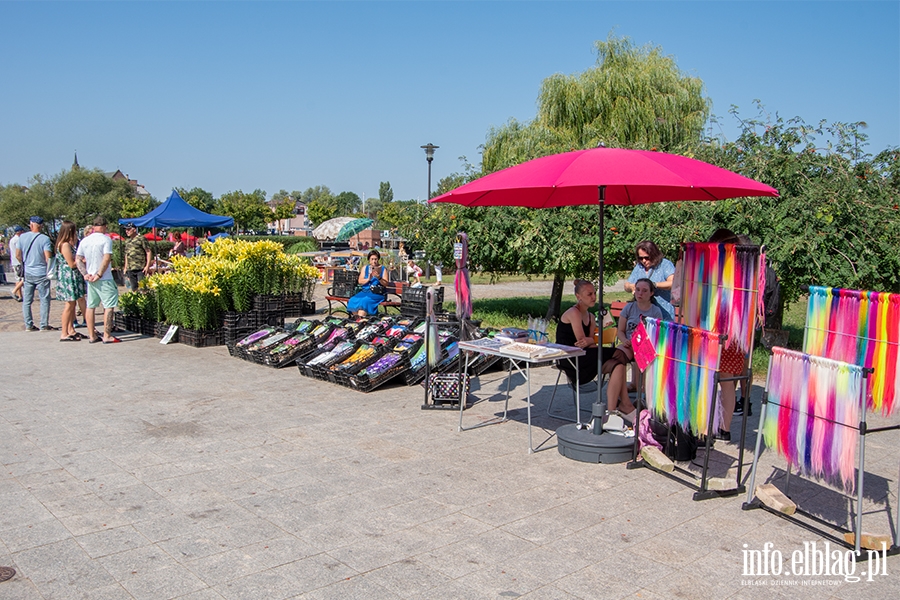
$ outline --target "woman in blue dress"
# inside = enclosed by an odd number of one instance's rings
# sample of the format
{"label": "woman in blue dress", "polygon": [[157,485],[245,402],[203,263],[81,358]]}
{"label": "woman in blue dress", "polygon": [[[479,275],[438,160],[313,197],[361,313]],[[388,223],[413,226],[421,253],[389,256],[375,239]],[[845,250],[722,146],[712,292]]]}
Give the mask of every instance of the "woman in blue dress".
{"label": "woman in blue dress", "polygon": [[656,291],[653,297],[653,303],[659,306],[663,314],[663,319],[673,321],[675,317],[674,307],[671,303],[671,291],[675,275],[675,267],[673,263],[664,257],[655,243],[646,239],[638,244],[635,251],[637,262],[624,287],[627,292],[634,292],[635,284],[639,279],[646,278],[655,284]]}
{"label": "woman in blue dress", "polygon": [[373,286],[381,286],[383,292],[385,285],[389,282],[386,268],[379,265],[380,255],[378,251],[373,249],[367,255],[368,264],[361,270],[358,279],[358,284],[362,286],[362,290],[349,299],[347,306],[350,313],[355,313],[362,317],[376,314],[380,303],[385,301],[387,296],[383,293],[379,294],[372,290]]}

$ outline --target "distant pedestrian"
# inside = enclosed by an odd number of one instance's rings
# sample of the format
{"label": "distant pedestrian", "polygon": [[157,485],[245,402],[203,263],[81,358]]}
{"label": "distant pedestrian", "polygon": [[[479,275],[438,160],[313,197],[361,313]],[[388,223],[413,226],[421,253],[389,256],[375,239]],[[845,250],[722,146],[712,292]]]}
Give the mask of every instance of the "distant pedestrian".
{"label": "distant pedestrian", "polygon": [[[41,232],[44,221],[40,216],[31,216],[30,221],[30,231],[22,234],[19,240],[19,247],[16,252],[18,260],[24,265],[23,304],[23,317],[26,331],[53,331],[58,329],[49,325],[50,301],[50,280],[48,276],[48,265],[52,257],[52,245],[49,237]],[[40,301],[40,329],[34,325],[31,307],[34,297],[36,290]]]}
{"label": "distant pedestrian", "polygon": [[443,266],[442,263],[434,263],[436,281],[435,284],[437,286],[442,286],[442,270]]}
{"label": "distant pedestrian", "polygon": [[[93,233],[79,244],[76,255],[80,268],[83,267],[87,284],[87,307],[86,316],[90,342],[117,343],[122,341],[113,336],[113,312],[118,304],[118,289],[112,275],[111,261],[112,255],[112,241],[107,233],[107,220],[100,215],[93,220]],[[98,336],[95,326],[95,308],[102,304],[104,309],[104,333],[102,337]]]}
{"label": "distant pedestrian", "polygon": [[18,275],[16,267],[21,263],[17,256],[17,251],[19,247],[19,242],[21,235],[26,230],[20,225],[14,225],[14,235],[10,238],[9,245],[10,260],[13,274],[15,278],[15,283],[11,295],[17,302],[22,302],[22,290],[25,278]]}
{"label": "distant pedestrian", "polygon": [[152,257],[149,245],[145,237],[139,234],[136,226],[132,223],[125,223],[125,229],[126,237],[124,255],[124,268],[126,279],[126,286],[132,291],[137,291],[139,282],[148,273]]}
{"label": "distant pedestrian", "polygon": [[83,276],[77,267],[76,258],[77,236],[77,229],[73,222],[66,220],[62,222],[58,233],[56,246],[58,273],[56,284],[56,299],[66,303],[62,311],[60,341],[78,341],[82,339],[81,335],[75,331],[76,319],[76,304],[80,301],[83,307],[86,286]]}

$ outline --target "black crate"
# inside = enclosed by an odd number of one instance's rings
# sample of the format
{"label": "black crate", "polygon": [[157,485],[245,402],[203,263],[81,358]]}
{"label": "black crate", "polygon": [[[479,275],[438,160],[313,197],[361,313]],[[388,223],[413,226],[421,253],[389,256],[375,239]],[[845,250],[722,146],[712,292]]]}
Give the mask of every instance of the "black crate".
{"label": "black crate", "polygon": [[224,313],[223,322],[223,326],[225,329],[234,328],[241,328],[256,327],[256,312],[243,312],[229,311]]}
{"label": "black crate", "polygon": [[410,368],[409,357],[405,355],[401,354],[398,363],[381,373],[374,375],[362,372],[348,378],[349,386],[353,389],[366,393],[371,391],[389,381],[407,372]]}
{"label": "black crate", "polygon": [[126,324],[126,316],[122,313],[118,311],[114,313],[114,325],[117,330],[123,330],[127,329]]}
{"label": "black crate", "polygon": [[332,285],[330,289],[330,295],[343,298],[348,298],[353,296],[356,290],[359,273],[356,271],[342,270],[336,270],[333,274],[333,278]]}
{"label": "black crate", "polygon": [[156,336],[157,326],[157,322],[141,318],[141,328],[140,333],[145,336],[154,337]]}
{"label": "black crate", "polygon": [[194,330],[179,328],[177,336],[180,343],[194,347],[208,347],[222,345],[224,342],[224,333],[222,329],[210,330]]}
{"label": "black crate", "polygon": [[442,312],[443,295],[444,291],[443,287],[432,288],[422,287],[406,287],[403,291],[401,298],[400,312],[403,317],[424,317],[427,311],[426,292],[429,289],[434,290],[434,308],[435,312]]}
{"label": "black crate", "polygon": [[257,327],[270,326],[280,328],[284,327],[284,323],[285,321],[283,312],[267,311],[253,311],[255,316],[254,318]]}
{"label": "black crate", "polygon": [[275,313],[279,314],[283,317],[284,309],[284,297],[281,295],[258,294],[253,297],[252,302],[251,309],[258,312]]}
{"label": "black crate", "polygon": [[316,303],[313,301],[301,301],[300,310],[300,315],[311,315],[316,313]]}
{"label": "black crate", "polygon": [[352,355],[349,356],[343,361],[334,365],[330,368],[331,372],[344,377],[343,384],[350,385],[345,376],[354,375],[380,359],[385,353],[385,348],[374,346],[363,342],[359,342],[354,353],[364,346],[371,347],[374,351],[372,355],[368,358],[357,362],[353,364],[347,364],[346,362]]}

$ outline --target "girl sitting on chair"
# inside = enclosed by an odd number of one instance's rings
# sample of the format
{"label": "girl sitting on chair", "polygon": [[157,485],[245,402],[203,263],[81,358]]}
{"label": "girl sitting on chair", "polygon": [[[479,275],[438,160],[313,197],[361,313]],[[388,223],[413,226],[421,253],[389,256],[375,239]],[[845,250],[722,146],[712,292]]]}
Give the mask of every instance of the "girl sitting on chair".
{"label": "girl sitting on chair", "polygon": [[[556,333],[556,340],[558,344],[583,348],[587,354],[578,358],[578,384],[582,385],[591,381],[597,376],[598,368],[598,347],[594,337],[597,331],[596,321],[593,314],[588,311],[596,304],[596,293],[594,285],[590,282],[582,279],[576,279],[574,283],[577,303],[562,314],[560,318]],[[575,381],[575,368],[567,361],[560,361],[560,366],[566,373],[571,383]]]}
{"label": "girl sitting on chair", "polygon": [[362,317],[377,314],[379,304],[387,299],[383,288],[388,282],[388,275],[385,267],[379,265],[380,255],[378,251],[373,249],[367,255],[368,264],[360,272],[357,283],[362,286],[362,290],[349,299],[347,304],[348,310],[351,314],[355,312]]}
{"label": "girl sitting on chair", "polygon": [[664,315],[659,307],[651,302],[656,289],[654,283],[649,278],[641,278],[634,283],[634,301],[627,303],[623,309],[618,321],[617,336],[620,342],[611,359],[603,362],[603,373],[610,375],[607,391],[608,413],[618,410],[626,421],[633,425],[636,418],[636,410],[627,391],[626,380],[626,367],[633,359],[633,351],[631,341],[632,334],[640,322],[642,315],[662,320]]}

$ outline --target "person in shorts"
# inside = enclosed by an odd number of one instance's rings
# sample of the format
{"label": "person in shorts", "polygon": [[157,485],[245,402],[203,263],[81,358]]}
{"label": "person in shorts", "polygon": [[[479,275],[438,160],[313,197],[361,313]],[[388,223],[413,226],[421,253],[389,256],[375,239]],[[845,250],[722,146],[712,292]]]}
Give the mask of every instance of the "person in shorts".
{"label": "person in shorts", "polygon": [[[101,342],[105,344],[121,342],[121,340],[112,335],[113,327],[113,313],[118,304],[118,289],[112,275],[111,261],[112,253],[112,240],[107,234],[107,221],[102,215],[93,220],[93,233],[82,240],[78,247],[76,255],[77,261],[84,274],[84,278],[87,284],[87,306],[86,317],[90,343]],[[104,309],[104,333],[102,337],[98,336],[95,326],[95,309],[102,304]]]}

